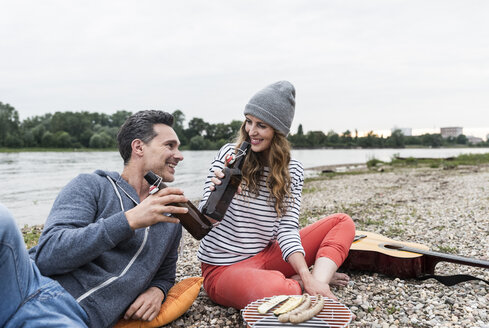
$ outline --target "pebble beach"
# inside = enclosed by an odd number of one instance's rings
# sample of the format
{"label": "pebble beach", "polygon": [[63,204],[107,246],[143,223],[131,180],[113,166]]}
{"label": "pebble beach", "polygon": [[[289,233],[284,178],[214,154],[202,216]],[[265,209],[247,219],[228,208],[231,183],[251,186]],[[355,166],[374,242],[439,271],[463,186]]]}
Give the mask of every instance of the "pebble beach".
{"label": "pebble beach", "polygon": [[[301,224],[306,225],[332,213],[343,212],[353,217],[357,229],[377,233],[395,240],[423,244],[432,250],[479,259],[489,260],[489,166],[460,166],[452,169],[434,168],[384,168],[307,180],[304,186],[301,213]],[[489,285],[481,281],[470,281],[447,287],[433,279],[423,281],[390,277],[374,272],[364,272],[346,271],[340,268],[339,272],[345,272],[351,277],[347,287],[332,287],[332,292],[357,316],[348,327],[474,327],[489,328]],[[164,327],[246,327],[239,311],[212,303],[202,288],[193,305],[183,316]],[[199,241],[193,240],[186,232],[177,269],[177,281],[194,276],[200,276],[200,264],[195,256]],[[489,281],[489,269],[443,262],[439,262],[434,273],[441,275],[468,274]]]}

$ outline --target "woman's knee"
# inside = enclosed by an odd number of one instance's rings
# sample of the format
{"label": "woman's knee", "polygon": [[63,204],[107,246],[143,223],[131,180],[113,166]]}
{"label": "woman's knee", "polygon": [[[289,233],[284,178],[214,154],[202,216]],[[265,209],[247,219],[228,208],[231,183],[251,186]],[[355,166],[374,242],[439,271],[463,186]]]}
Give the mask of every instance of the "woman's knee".
{"label": "woman's knee", "polygon": [[354,238],[355,232],[355,224],[352,218],[348,215],[344,213],[341,213],[340,215],[342,224],[344,229]]}

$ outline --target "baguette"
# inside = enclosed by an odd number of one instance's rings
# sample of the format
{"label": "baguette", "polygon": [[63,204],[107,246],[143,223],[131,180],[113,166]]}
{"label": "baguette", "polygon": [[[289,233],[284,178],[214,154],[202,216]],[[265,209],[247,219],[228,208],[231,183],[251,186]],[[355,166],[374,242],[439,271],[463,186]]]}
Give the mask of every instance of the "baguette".
{"label": "baguette", "polygon": [[299,296],[292,296],[283,304],[277,309],[273,312],[277,317],[281,314],[289,312],[296,308],[302,303],[304,299],[303,295]]}
{"label": "baguette", "polygon": [[278,317],[278,321],[284,323],[288,322],[291,315],[302,312],[310,307],[311,303],[311,298],[308,293],[304,294],[304,298],[305,298],[302,304],[293,310],[289,312],[281,314]]}
{"label": "baguette", "polygon": [[273,297],[269,300],[258,307],[257,310],[259,313],[264,314],[266,313],[272,308],[276,305],[277,305],[286,300],[290,297],[286,295],[279,295]]}

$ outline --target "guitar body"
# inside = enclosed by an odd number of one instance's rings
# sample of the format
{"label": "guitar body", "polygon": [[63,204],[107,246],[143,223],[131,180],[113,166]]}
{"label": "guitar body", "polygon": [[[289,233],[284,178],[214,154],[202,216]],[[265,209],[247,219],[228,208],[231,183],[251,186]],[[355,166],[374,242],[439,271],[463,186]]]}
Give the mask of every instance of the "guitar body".
{"label": "guitar body", "polygon": [[416,243],[396,241],[375,233],[357,230],[356,235],[360,238],[352,243],[348,256],[341,267],[342,269],[376,272],[391,276],[405,279],[419,277],[428,274],[433,274],[435,265],[438,261],[428,256],[422,254],[400,250],[401,247],[406,247],[429,251],[428,247],[424,245]]}

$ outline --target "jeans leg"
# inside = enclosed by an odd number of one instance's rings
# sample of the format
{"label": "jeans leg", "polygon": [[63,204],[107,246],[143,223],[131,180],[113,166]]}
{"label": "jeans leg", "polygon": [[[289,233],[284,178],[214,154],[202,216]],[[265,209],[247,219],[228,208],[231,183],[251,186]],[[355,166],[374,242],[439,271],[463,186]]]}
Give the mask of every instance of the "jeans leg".
{"label": "jeans leg", "polygon": [[13,315],[26,298],[34,292],[39,285],[39,275],[35,272],[33,264],[28,254],[21,234],[12,216],[5,207],[0,204],[0,301],[0,326],[3,326],[8,319]]}
{"label": "jeans leg", "polygon": [[4,328],[16,328],[20,327],[39,328],[49,327],[52,328],[88,328],[88,316],[82,308],[70,294],[56,281],[50,278],[44,277],[42,287],[29,297],[7,323]]}
{"label": "jeans leg", "polygon": [[12,216],[5,207],[0,204],[0,327],[31,327],[87,327],[88,317],[86,313],[71,295],[57,282],[51,278],[42,276],[34,262],[30,259],[21,234]]}

